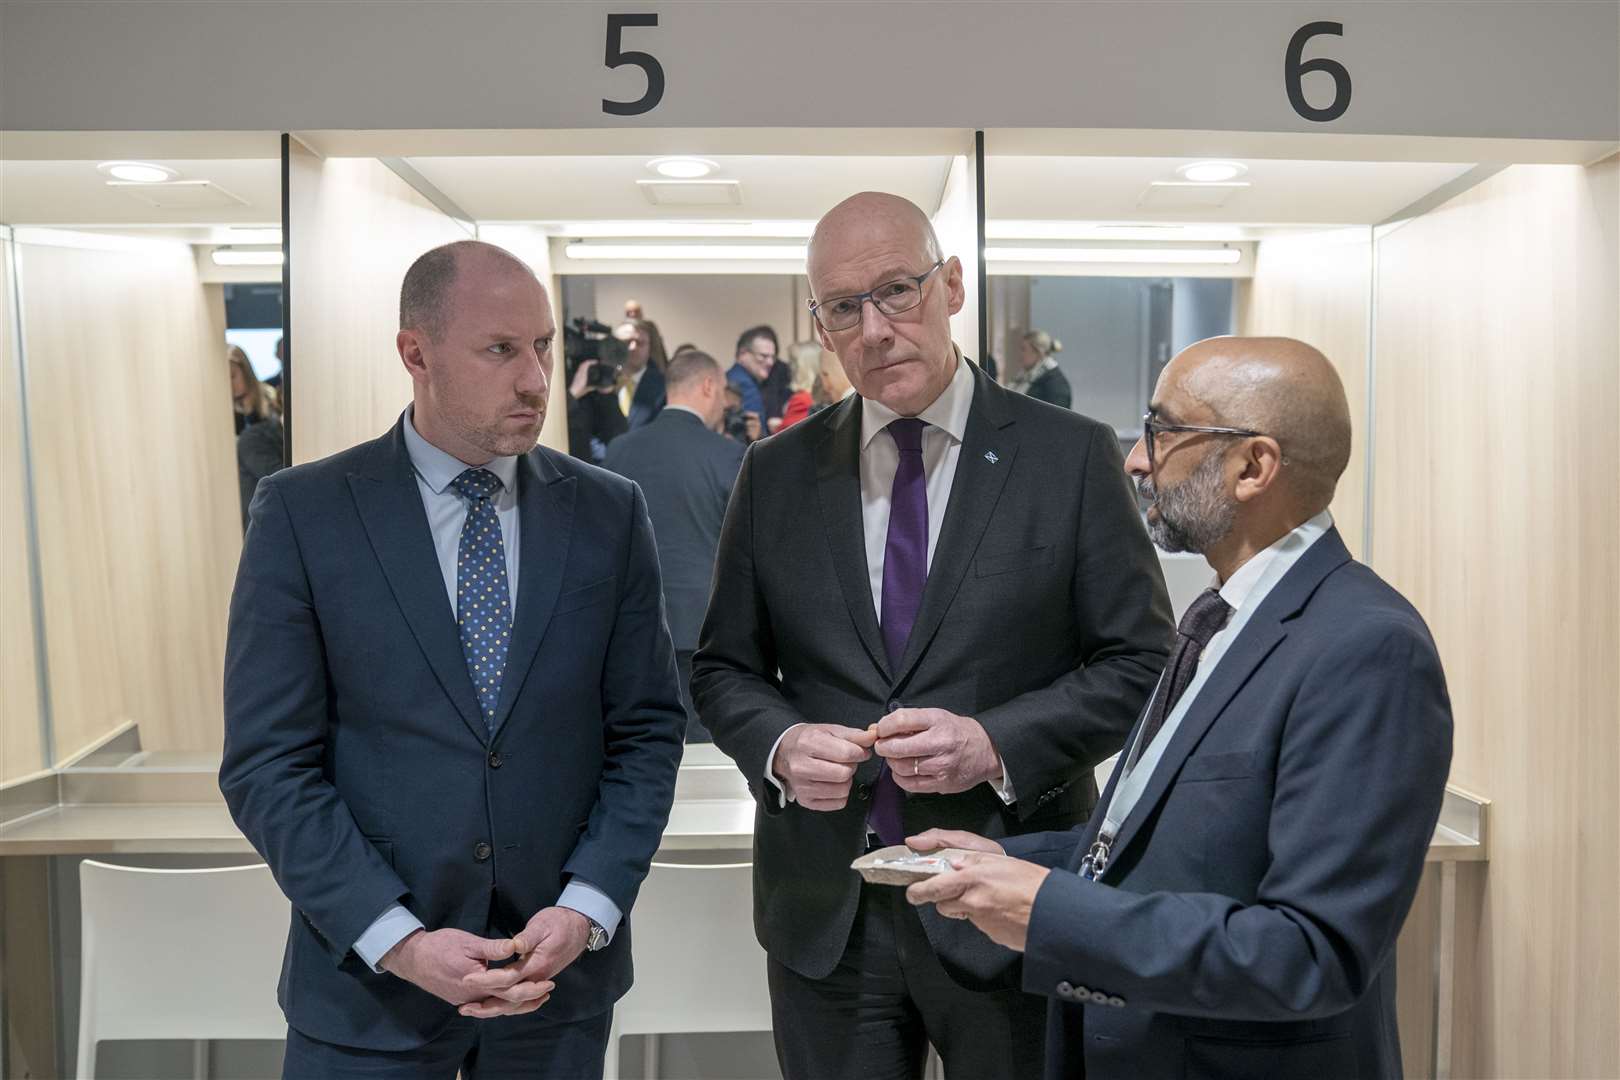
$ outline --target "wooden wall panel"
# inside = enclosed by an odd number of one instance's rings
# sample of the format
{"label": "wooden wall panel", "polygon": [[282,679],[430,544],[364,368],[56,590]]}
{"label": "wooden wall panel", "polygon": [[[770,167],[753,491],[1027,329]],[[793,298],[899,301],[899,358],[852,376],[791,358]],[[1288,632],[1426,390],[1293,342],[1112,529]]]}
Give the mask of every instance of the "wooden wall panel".
{"label": "wooden wall panel", "polygon": [[5,690],[0,696],[0,784],[42,770],[48,762],[41,742],[40,713],[28,549],[18,357],[16,353],[9,240],[0,240],[0,684]]}
{"label": "wooden wall panel", "polygon": [[241,535],[228,368],[188,245],[149,241],[100,250],[21,242],[19,248],[32,446],[56,760],[66,758],[127,720],[139,722],[143,744],[151,749],[218,749],[222,737],[221,688],[225,620]]}
{"label": "wooden wall panel", "polygon": [[1442,650],[1457,719],[1453,781],[1493,799],[1491,864],[1482,874],[1463,877],[1454,1076],[1615,1077],[1620,1070],[1620,722],[1620,483],[1620,329],[1619,166],[1614,158],[1597,166],[1515,166],[1379,239],[1377,253],[1377,370],[1373,565],[1423,611]]}
{"label": "wooden wall panel", "polygon": [[1352,417],[1353,447],[1349,465],[1339,483],[1331,509],[1339,529],[1352,553],[1360,557],[1363,545],[1366,449],[1368,444],[1366,379],[1368,344],[1368,312],[1372,280],[1370,229],[1349,229],[1261,242],[1258,247],[1254,279],[1239,286],[1236,319],[1239,334],[1294,337],[1316,347],[1333,362],[1344,384]]}
{"label": "wooden wall panel", "polygon": [[290,305],[290,343],[292,371],[293,462],[309,462],[376,437],[390,428],[411,398],[411,382],[395,350],[399,291],[405,272],[418,255],[439,244],[469,238],[469,234],[377,160],[366,158],[321,158],[294,141],[289,175],[291,288]]}

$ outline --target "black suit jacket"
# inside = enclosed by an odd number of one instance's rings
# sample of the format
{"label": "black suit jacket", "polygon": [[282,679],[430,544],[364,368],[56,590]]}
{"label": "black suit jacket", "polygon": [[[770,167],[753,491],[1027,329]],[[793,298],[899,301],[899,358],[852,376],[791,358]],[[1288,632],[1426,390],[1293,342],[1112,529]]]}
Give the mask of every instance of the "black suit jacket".
{"label": "black suit jacket", "polygon": [[[518,472],[521,572],[506,670],[493,735],[481,717],[403,434],[398,424],[387,436],[323,460],[281,471],[259,481],[231,605],[225,670],[225,747],[219,783],[237,824],[267,863],[294,907],[279,994],[289,1025],[320,1041],[378,1050],[406,1050],[427,1043],[456,1018],[456,1009],[393,975],[375,973],[352,950],[353,943],[391,903],[400,901],[429,927],[504,937],[555,900],[573,874],[597,886],[628,914],[668,818],[685,723],[662,606],[656,552],[640,492],[623,479],[542,448],[521,457]],[[559,975],[547,1015],[564,1020],[599,1015],[628,988],[631,978],[629,920],[605,950],[586,954]]]}
{"label": "black suit jacket", "polygon": [[708,602],[724,513],[744,455],[743,445],[708,429],[697,415],[680,409],[662,411],[656,420],[617,439],[608,448],[605,466],[637,483],[645,495],[656,539],[671,632],[676,650],[695,650]]}
{"label": "black suit jacket", "polygon": [[[1113,847],[1112,861],[1098,883],[1077,877],[1080,858],[1095,838],[1102,814],[1080,833],[1013,838],[1008,853],[1058,867],[1042,886],[1033,908],[1023,969],[1024,989],[1050,997],[1047,1076],[1054,1078],[1306,1077],[1319,1080],[1400,1077],[1393,962],[1396,938],[1414,896],[1441,803],[1451,755],[1452,716],[1440,661],[1423,620],[1400,595],[1349,556],[1336,530],[1321,536],[1268,595],[1194,700]],[[1101,805],[1120,781],[1117,769]]]}
{"label": "black suit jacket", "polygon": [[1071,408],[1072,404],[1071,386],[1066,376],[1060,368],[1053,367],[1043,373],[1031,382],[1027,390],[1028,397],[1066,409]]}
{"label": "black suit jacket", "polygon": [[[1080,415],[1054,410],[1002,389],[976,370],[974,397],[948,508],[907,652],[896,669],[888,666],[869,584],[859,483],[860,398],[854,396],[749,449],[728,510],[709,611],[694,664],[693,697],[717,744],[739,764],[757,798],[754,883],[756,930],[769,955],[808,978],[826,977],[841,956],[855,914],[860,880],[848,864],[863,852],[875,756],[859,769],[849,805],[836,813],[783,805],[765,775],[766,760],[779,735],[800,721],[867,726],[898,705],[939,707],[980,720],[1003,759],[1018,801],[1009,808],[986,783],[958,795],[910,797],[903,811],[908,831],[947,826],[997,837],[1084,821],[1096,799],[1093,766],[1117,751],[1164,663],[1172,628],[1162,577],[1134,504],[1112,430]],[[952,975],[974,987],[1004,973],[1010,953],[991,945],[967,924],[940,919],[927,909],[924,924]]]}

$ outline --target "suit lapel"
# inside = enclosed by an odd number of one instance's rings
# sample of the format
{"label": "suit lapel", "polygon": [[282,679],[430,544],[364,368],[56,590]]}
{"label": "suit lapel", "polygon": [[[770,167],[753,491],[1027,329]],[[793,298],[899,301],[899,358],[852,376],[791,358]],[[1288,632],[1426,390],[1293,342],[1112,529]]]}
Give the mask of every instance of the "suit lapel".
{"label": "suit lapel", "polygon": [[364,472],[349,474],[349,484],[361,521],[397,602],[433,672],[460,716],[481,742],[489,737],[479,709],[412,465],[404,441],[402,419],[391,432],[375,443],[370,465]]}
{"label": "suit lapel", "polygon": [[822,523],[843,595],[858,636],[872,660],[887,682],[891,678],[872,596],[866,550],[860,484],[859,458],[861,429],[859,396],[852,396],[836,407],[839,412],[829,425],[828,432],[816,447],[817,489]]}
{"label": "suit lapel", "polygon": [[949,500],[917,616],[895,682],[901,682],[911,673],[939,628],[969,568],[1011,472],[1019,446],[1011,418],[1001,397],[1007,393],[974,367],[975,390]]}
{"label": "suit lapel", "polygon": [[1287,623],[1297,616],[1322,581],[1351,558],[1335,528],[1322,536],[1279,581],[1229,648],[1188,709],[1160,759],[1142,795],[1112,845],[1111,863],[1136,838],[1142,825],[1168,791],[1181,766],[1231,700],[1288,634]]}
{"label": "suit lapel", "polygon": [[519,519],[519,587],[509,650],[493,729],[497,734],[507,720],[536,655],[559,596],[571,538],[577,486],[575,478],[563,475],[540,449],[519,457],[517,478]]}

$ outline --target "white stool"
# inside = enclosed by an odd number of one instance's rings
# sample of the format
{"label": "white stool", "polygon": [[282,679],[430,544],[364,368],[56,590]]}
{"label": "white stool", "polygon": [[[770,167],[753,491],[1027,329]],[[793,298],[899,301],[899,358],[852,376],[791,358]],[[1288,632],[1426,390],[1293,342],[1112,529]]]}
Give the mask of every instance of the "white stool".
{"label": "white stool", "polygon": [[290,908],[265,864],[199,869],[154,869],[117,866],[86,859],[81,865],[82,953],[77,1076],[93,1080],[98,1041],[122,1039],[197,1039],[196,1068],[205,1070],[207,1039],[283,1039],[287,1025],[275,998]]}
{"label": "white stool", "polygon": [[[753,929],[750,863],[695,865],[654,862],[632,912],[635,984],[616,1006],[606,1057],[605,1076],[610,1080],[619,1077],[619,1041],[624,1035],[769,1031],[772,1027],[764,950],[758,945]],[[656,1074],[655,1039],[649,1039],[644,1072],[650,1077]]]}

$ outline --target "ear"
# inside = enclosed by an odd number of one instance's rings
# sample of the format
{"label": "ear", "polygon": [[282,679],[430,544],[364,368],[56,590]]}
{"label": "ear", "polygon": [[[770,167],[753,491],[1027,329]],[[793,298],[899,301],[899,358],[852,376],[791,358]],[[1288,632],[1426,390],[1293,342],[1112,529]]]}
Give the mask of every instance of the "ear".
{"label": "ear", "polygon": [[1241,454],[1242,469],[1239,474],[1234,495],[1239,502],[1247,502],[1259,498],[1278,483],[1284,463],[1280,446],[1275,439],[1264,436],[1249,438]]}
{"label": "ear", "polygon": [[965,303],[965,291],[962,266],[957,256],[950,256],[942,270],[946,280],[949,314],[954,315],[960,312]]}
{"label": "ear", "polygon": [[423,335],[412,328],[398,331],[396,338],[396,346],[404,366],[414,381],[421,381],[426,379],[426,362],[422,346]]}

